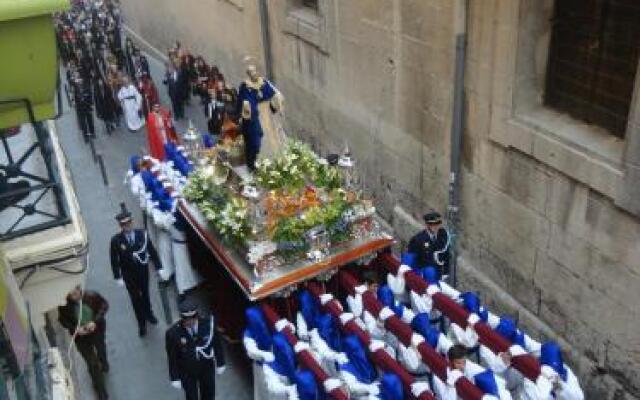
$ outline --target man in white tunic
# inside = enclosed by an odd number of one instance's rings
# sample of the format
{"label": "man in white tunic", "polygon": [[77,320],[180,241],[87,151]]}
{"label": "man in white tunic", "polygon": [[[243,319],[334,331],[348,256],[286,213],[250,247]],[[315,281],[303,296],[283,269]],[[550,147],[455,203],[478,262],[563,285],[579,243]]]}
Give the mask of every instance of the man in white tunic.
{"label": "man in white tunic", "polygon": [[143,118],[141,118],[140,112],[142,105],[142,97],[134,85],[126,77],[122,79],[123,84],[121,88],[118,92],[118,98],[121,104],[125,117],[128,129],[132,131],[138,131],[145,123]]}

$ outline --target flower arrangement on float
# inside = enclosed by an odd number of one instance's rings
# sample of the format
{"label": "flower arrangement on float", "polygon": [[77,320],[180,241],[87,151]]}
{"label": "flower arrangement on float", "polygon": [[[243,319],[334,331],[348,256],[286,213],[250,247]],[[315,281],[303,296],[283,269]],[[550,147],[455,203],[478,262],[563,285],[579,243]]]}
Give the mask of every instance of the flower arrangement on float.
{"label": "flower arrangement on float", "polygon": [[363,199],[359,191],[345,187],[343,172],[338,166],[330,165],[326,159],[319,157],[307,144],[290,139],[280,153],[271,158],[262,158],[257,161],[255,175],[251,178],[234,176],[234,171],[229,163],[217,157],[211,157],[204,162],[191,174],[183,193],[187,200],[196,205],[213,228],[228,242],[245,251],[247,259],[251,264],[258,265],[266,261],[278,264],[277,258],[283,263],[297,257],[322,258],[330,245],[344,242],[363,234],[362,224],[367,222],[375,213],[375,208],[370,200]]}

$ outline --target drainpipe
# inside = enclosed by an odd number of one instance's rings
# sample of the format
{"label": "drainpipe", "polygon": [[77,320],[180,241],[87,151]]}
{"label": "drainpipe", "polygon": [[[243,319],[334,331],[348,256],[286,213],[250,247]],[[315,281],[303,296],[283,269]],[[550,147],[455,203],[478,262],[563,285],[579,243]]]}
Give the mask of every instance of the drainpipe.
{"label": "drainpipe", "polygon": [[258,0],[259,4],[259,9],[261,29],[264,52],[265,72],[266,76],[270,81],[274,82],[273,69],[272,53],[271,44],[271,35],[269,21],[269,15],[268,0]]}
{"label": "drainpipe", "polygon": [[450,150],[449,200],[447,210],[447,218],[449,231],[451,236],[450,253],[451,266],[450,270],[453,287],[458,285],[457,269],[457,239],[459,227],[460,177],[462,142],[466,119],[465,104],[465,90],[464,86],[466,61],[467,31],[468,0],[457,0],[456,14],[454,23],[456,52],[455,61],[454,90]]}

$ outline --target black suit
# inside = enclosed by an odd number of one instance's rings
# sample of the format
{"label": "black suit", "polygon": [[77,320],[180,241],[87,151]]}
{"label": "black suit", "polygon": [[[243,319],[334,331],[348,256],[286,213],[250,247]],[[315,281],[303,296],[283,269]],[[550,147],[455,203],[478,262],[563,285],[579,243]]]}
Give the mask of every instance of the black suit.
{"label": "black suit", "polygon": [[184,102],[185,100],[183,90],[183,77],[180,71],[167,71],[165,75],[163,82],[167,86],[167,90],[172,104],[173,113],[176,119],[180,119],[184,118]]}
{"label": "black suit", "polygon": [[168,329],[165,338],[170,377],[171,381],[181,381],[187,400],[213,400],[215,396],[215,372],[216,366],[221,367],[225,365],[225,360],[219,335],[215,329],[213,316],[206,318],[199,318],[195,334],[190,333],[183,325],[181,320]]}
{"label": "black suit", "polygon": [[80,128],[84,137],[94,136],[95,132],[93,116],[93,97],[91,88],[89,85],[89,81],[84,81],[83,83],[74,85],[74,99],[76,107],[76,112]]}
{"label": "black suit", "polygon": [[431,266],[436,267],[439,273],[440,277],[449,274],[449,253],[450,237],[448,232],[445,228],[441,227],[434,235],[424,230],[415,235],[410,241],[408,247],[408,251],[416,255],[416,267],[424,267]]}
{"label": "black suit", "polygon": [[161,264],[156,251],[146,232],[140,229],[136,229],[132,231],[134,235],[134,239],[131,244],[123,232],[114,235],[111,240],[110,249],[111,264],[113,272],[114,279],[123,279],[130,297],[138,323],[140,328],[144,328],[147,322],[153,315],[150,302],[149,293],[149,271],[148,264],[150,258],[157,270],[161,269]]}
{"label": "black suit", "polygon": [[223,123],[224,111],[224,103],[214,100],[209,100],[205,105],[205,114],[207,121],[208,130],[211,135],[219,135],[221,132],[221,128]]}

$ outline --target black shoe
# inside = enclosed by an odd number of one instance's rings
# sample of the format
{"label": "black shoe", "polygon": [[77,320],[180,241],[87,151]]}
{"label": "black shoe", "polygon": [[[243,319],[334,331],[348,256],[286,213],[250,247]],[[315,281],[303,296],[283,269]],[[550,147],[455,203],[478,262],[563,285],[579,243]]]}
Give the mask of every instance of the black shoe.
{"label": "black shoe", "polygon": [[157,325],[158,323],[158,321],[155,315],[151,314],[148,318],[148,322],[152,324],[153,325]]}
{"label": "black shoe", "polygon": [[147,331],[146,326],[145,328],[144,326],[139,328],[139,337],[142,337],[146,336]]}

